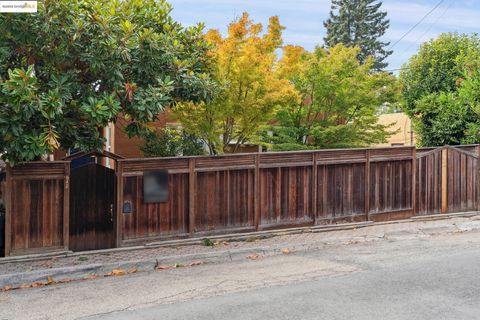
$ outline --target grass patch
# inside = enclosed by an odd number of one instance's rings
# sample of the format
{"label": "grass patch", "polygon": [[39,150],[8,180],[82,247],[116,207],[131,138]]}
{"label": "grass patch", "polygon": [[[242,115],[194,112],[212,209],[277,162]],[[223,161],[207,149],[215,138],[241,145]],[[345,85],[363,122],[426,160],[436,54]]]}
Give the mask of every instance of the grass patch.
{"label": "grass patch", "polygon": [[202,238],[202,243],[204,246],[208,246],[213,247],[214,245],[213,241],[212,240],[208,238],[204,238],[203,240]]}

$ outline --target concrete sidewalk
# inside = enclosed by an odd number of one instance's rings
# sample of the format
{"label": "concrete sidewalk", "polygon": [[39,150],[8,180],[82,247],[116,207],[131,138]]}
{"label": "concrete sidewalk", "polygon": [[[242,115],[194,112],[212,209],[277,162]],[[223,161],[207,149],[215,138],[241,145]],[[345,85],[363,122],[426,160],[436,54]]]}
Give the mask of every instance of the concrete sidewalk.
{"label": "concrete sidewalk", "polygon": [[202,245],[199,240],[173,241],[163,244],[152,244],[148,247],[132,250],[111,250],[52,257],[31,261],[12,261],[0,260],[0,287],[16,288],[29,283],[48,283],[49,281],[78,280],[95,276],[102,277],[116,269],[142,271],[150,271],[159,266],[187,265],[191,263],[214,263],[270,255],[283,254],[287,252],[317,250],[329,245],[350,244],[372,241],[392,241],[406,239],[429,237],[434,235],[474,231],[480,230],[480,215],[476,213],[414,219],[384,223],[366,223],[320,227],[312,227],[238,235],[211,237],[215,245],[211,247]]}

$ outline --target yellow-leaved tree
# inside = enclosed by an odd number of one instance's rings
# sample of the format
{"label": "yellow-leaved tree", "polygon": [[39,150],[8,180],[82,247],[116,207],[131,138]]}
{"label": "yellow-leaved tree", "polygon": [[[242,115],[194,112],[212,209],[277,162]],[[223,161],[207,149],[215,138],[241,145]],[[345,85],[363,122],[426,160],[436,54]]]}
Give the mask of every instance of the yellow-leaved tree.
{"label": "yellow-leaved tree", "polygon": [[300,96],[292,84],[287,80],[281,78],[277,66],[277,56],[275,51],[282,46],[282,27],[277,16],[270,17],[267,30],[263,30],[262,24],[253,22],[246,12],[228,26],[228,34],[225,38],[216,30],[210,30],[205,37],[212,44],[211,57],[213,62],[214,78],[219,82],[221,89],[216,98],[212,102],[199,104],[187,103],[181,104],[174,108],[174,115],[181,123],[185,131],[198,137],[207,143],[211,154],[236,151],[238,147],[254,138],[263,125],[267,124],[274,112],[276,106],[300,101]]}

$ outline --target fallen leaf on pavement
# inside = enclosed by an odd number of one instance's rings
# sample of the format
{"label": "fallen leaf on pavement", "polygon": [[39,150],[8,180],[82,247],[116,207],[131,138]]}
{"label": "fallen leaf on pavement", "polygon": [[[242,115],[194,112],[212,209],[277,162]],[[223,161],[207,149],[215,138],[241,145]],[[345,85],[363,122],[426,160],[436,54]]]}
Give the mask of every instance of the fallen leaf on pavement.
{"label": "fallen leaf on pavement", "polygon": [[3,289],[2,287],[0,291],[9,291],[14,289],[13,286],[7,285],[3,287]]}
{"label": "fallen leaf on pavement", "polygon": [[121,269],[115,269],[105,275],[110,276],[118,276],[125,275],[128,273],[125,270]]}
{"label": "fallen leaf on pavement", "polygon": [[253,254],[248,256],[245,258],[252,260],[256,260],[260,258],[260,255],[258,254]]}
{"label": "fallen leaf on pavement", "polygon": [[173,265],[159,265],[155,268],[158,270],[166,270],[173,269],[176,267]]}
{"label": "fallen leaf on pavement", "polygon": [[48,276],[47,279],[47,285],[50,285],[55,283],[55,282],[52,276]]}
{"label": "fallen leaf on pavement", "polygon": [[41,287],[45,285],[45,283],[39,282],[34,282],[30,284],[31,289],[32,288]]}

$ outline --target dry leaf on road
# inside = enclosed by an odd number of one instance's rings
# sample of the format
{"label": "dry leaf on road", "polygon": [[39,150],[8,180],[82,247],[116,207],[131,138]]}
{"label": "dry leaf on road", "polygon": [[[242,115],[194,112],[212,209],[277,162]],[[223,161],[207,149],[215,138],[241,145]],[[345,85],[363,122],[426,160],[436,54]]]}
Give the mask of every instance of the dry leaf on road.
{"label": "dry leaf on road", "polygon": [[120,276],[125,275],[128,273],[123,269],[115,269],[105,275],[108,276]]}
{"label": "dry leaf on road", "polygon": [[9,291],[14,289],[12,286],[8,285],[4,286],[3,289],[2,287],[0,291]]}

